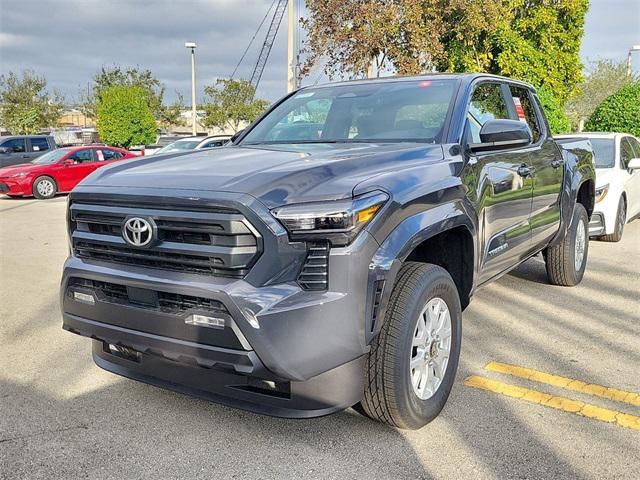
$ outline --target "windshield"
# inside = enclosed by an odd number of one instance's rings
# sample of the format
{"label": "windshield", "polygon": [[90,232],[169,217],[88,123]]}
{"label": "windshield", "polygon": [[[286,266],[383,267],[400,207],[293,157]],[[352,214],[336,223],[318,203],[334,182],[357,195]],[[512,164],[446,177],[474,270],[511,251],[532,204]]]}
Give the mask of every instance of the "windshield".
{"label": "windshield", "polygon": [[56,149],[42,155],[38,157],[31,161],[32,164],[37,164],[41,165],[54,163],[59,160],[68,153],[68,149]]}
{"label": "windshield", "polygon": [[606,138],[591,138],[590,141],[593,148],[595,158],[596,168],[612,168],[615,164],[615,143],[614,139]]}
{"label": "windshield", "polygon": [[376,82],[361,84],[352,84],[306,89],[300,91],[280,104],[255,126],[240,143],[244,145],[260,144],[310,143],[361,142],[415,142],[440,143],[446,117],[449,110],[456,84],[454,80],[416,80],[410,81]]}
{"label": "windshield", "polygon": [[182,140],[174,142],[158,150],[155,154],[158,154],[195,149],[202,140],[198,139],[199,140]]}

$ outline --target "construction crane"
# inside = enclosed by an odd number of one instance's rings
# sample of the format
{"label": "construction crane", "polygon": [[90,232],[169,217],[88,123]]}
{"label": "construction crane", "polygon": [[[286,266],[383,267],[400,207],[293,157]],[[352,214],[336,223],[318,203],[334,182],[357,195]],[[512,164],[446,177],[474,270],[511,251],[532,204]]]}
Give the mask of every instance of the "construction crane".
{"label": "construction crane", "polygon": [[250,80],[250,83],[256,90],[260,81],[278,31],[283,17],[286,10],[288,0],[277,0],[277,5],[259,55]]}

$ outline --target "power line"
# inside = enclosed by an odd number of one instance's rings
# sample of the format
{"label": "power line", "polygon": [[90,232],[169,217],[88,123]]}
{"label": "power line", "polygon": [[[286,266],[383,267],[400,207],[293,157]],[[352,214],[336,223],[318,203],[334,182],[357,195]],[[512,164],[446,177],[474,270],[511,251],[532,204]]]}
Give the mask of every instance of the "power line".
{"label": "power line", "polygon": [[244,59],[248,51],[252,45],[257,35],[264,24],[270,12],[275,4],[277,0],[273,0],[272,4],[270,6],[266,12],[263,18],[255,32],[246,48],[231,75],[232,80],[233,79],[240,65]]}

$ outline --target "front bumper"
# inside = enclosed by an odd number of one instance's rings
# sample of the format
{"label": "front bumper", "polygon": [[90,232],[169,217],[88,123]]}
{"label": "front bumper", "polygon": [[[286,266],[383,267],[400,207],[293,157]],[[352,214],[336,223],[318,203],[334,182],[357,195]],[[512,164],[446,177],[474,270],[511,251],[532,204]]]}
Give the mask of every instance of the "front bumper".
{"label": "front bumper", "polygon": [[591,217],[589,224],[589,235],[593,237],[594,236],[600,236],[605,234],[606,232],[605,218],[603,213],[599,212],[594,212]]}
{"label": "front bumper", "polygon": [[[125,266],[71,256],[65,264],[61,288],[64,329],[94,339],[93,358],[99,366],[115,373],[138,380],[261,413],[289,417],[306,417],[322,415],[346,408],[360,401],[363,390],[363,359],[368,350],[366,320],[371,289],[368,266],[379,245],[367,232],[362,232],[351,246],[331,249],[329,257],[329,291],[305,291],[294,281],[256,286],[246,279],[237,279],[159,270],[129,265]],[[224,330],[215,331],[208,327],[185,325],[185,316],[195,311],[171,314],[124,301],[116,303],[96,294],[93,304],[75,300],[72,279],[83,279],[156,292],[215,300],[225,306],[229,318]],[[108,345],[125,347],[135,352],[135,358],[119,355]],[[287,233],[276,231],[277,237]]]}
{"label": "front bumper", "polygon": [[25,184],[24,180],[20,180],[13,178],[4,178],[0,180],[0,194],[11,195],[30,195],[31,193],[30,188]]}

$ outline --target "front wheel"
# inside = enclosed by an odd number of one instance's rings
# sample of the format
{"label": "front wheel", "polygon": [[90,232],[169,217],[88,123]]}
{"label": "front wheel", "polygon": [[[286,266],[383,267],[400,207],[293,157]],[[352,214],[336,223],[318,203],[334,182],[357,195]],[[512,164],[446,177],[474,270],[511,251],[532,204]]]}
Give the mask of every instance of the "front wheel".
{"label": "front wheel", "polygon": [[33,185],[33,195],[38,199],[49,199],[54,197],[57,191],[57,186],[55,181],[53,178],[46,176],[41,177],[37,178]]}
{"label": "front wheel", "polygon": [[392,291],[384,324],[378,336],[374,339],[368,356],[364,398],[360,406],[369,417],[400,428],[417,429],[432,421],[444,407],[454,382],[461,345],[461,307],[457,289],[449,273],[437,265],[408,262],[402,266]]}
{"label": "front wheel", "polygon": [[561,243],[547,248],[544,256],[548,278],[551,284],[563,286],[574,286],[580,283],[583,277],[586,268],[589,242],[588,235],[588,216],[583,204],[575,204],[572,220],[569,229]]}
{"label": "front wheel", "polygon": [[618,242],[621,240],[626,222],[626,204],[622,196],[619,201],[618,210],[617,208],[615,223],[615,228],[613,233],[599,237],[599,239],[604,241],[611,242]]}

